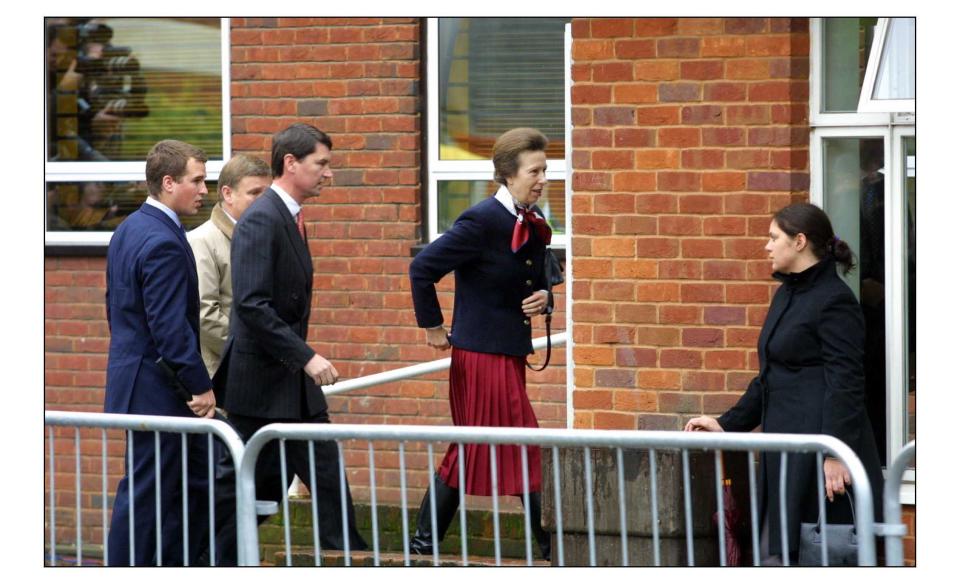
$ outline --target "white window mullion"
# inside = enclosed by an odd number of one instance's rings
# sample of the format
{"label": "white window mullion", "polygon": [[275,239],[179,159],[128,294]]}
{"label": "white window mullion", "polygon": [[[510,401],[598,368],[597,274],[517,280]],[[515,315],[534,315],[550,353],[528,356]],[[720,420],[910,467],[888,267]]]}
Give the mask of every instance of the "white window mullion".
{"label": "white window mullion", "polygon": [[573,235],[572,192],[572,177],[573,173],[572,154],[572,133],[573,129],[572,116],[572,43],[572,24],[568,23],[565,27],[564,38],[564,61],[565,81],[564,85],[565,141],[567,145],[564,162],[565,198],[566,249],[564,283],[567,342],[565,347],[566,353],[566,428],[574,428],[574,412],[573,397],[575,386],[574,366],[573,307],[573,260],[570,243]]}
{"label": "white window mullion", "polygon": [[906,408],[904,377],[904,344],[902,339],[904,315],[902,303],[904,296],[902,273],[903,263],[899,258],[898,250],[903,250],[904,241],[901,235],[902,217],[899,204],[902,200],[902,190],[899,184],[900,177],[898,152],[902,149],[896,144],[894,127],[890,127],[884,146],[886,179],[884,183],[884,239],[885,243],[884,264],[884,297],[886,356],[887,452],[884,460],[892,461],[903,445],[904,419]]}
{"label": "white window mullion", "polygon": [[427,166],[426,173],[428,184],[427,211],[427,240],[432,241],[436,238],[439,228],[439,212],[438,185],[434,175],[439,163],[439,75],[434,73],[439,61],[439,40],[438,29],[439,23],[437,18],[427,18],[427,48],[425,52],[426,64],[426,84],[427,90],[425,94],[427,118],[427,156],[423,157],[424,162]]}

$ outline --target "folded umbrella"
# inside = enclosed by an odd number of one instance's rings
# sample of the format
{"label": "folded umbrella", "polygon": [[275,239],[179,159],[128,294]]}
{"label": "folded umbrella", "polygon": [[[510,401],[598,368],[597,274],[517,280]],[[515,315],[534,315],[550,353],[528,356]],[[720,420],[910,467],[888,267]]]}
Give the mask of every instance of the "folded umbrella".
{"label": "folded umbrella", "polygon": [[[721,470],[723,475],[722,484],[722,492],[726,562],[726,566],[741,566],[741,550],[737,535],[737,527],[742,516],[733,493],[732,479],[726,476],[724,465],[721,458]],[[718,513],[714,512],[713,517],[714,524],[718,522]]]}

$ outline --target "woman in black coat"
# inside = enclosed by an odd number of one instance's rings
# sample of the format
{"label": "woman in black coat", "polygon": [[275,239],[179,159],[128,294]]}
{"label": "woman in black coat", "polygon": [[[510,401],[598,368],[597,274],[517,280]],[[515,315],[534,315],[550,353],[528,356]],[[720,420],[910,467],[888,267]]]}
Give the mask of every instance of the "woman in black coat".
{"label": "woman in black coat", "polygon": [[[537,203],[546,185],[546,136],[532,128],[517,128],[500,135],[493,147],[494,178],[501,185],[497,193],[465,211],[448,231],[421,251],[411,264],[409,272],[417,324],[426,330],[427,344],[443,351],[453,346],[449,378],[451,413],[455,426],[515,427],[539,427],[526,392],[525,359],[532,352],[531,329],[533,316],[545,313],[549,296],[543,260],[552,234]],[[459,505],[459,464],[463,464],[465,494],[489,496],[493,493],[488,446],[464,443],[464,460],[460,461],[457,444],[451,444],[434,478],[437,542],[443,537]],[[550,559],[550,541],[540,524],[541,455],[539,447],[526,450],[531,527],[543,557]],[[498,495],[524,495],[522,454],[519,445],[496,446]],[[425,555],[434,551],[429,491],[423,497],[410,550]],[[452,328],[448,336],[434,285],[452,270],[456,278]]]}
{"label": "woman in black coat", "polygon": [[[771,220],[767,250],[774,270],[773,277],[782,283],[774,296],[758,340],[760,372],[737,403],[718,419],[705,415],[687,422],[685,431],[725,431],[748,432],[759,426],[763,432],[832,435],[847,444],[863,462],[872,488],[876,516],[879,520],[883,478],[880,460],[865,407],[863,359],[864,321],[856,296],[837,274],[838,264],[847,274],[853,267],[853,255],[846,243],[835,236],[827,214],[813,204],[801,203],[782,208]],[[796,563],[801,522],[816,523],[819,511],[815,454],[792,455],[788,456],[787,487],[787,531],[792,564]],[[761,559],[764,564],[777,564],[781,558],[779,495],[780,453],[765,453],[761,458]],[[829,456],[823,466],[827,503],[827,518],[830,523],[852,523],[850,505],[844,496],[851,479],[844,465]]]}

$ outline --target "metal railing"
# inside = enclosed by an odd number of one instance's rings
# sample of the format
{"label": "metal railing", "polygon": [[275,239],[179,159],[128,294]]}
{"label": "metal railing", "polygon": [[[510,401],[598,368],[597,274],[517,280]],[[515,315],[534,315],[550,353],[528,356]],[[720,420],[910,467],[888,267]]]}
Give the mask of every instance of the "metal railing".
{"label": "metal railing", "polygon": [[[330,396],[383,384],[407,379],[449,369],[452,358],[445,358],[382,372],[348,380],[338,382],[330,386],[323,388],[324,396]],[[567,332],[560,332],[549,336],[553,346],[562,346],[566,344],[567,338]],[[545,348],[547,337],[540,337],[532,340],[534,350]]]}
{"label": "metal railing", "polygon": [[[133,477],[133,432],[155,432],[155,455],[158,460],[156,480],[160,482],[159,451],[159,433],[176,433],[181,435],[181,454],[183,461],[181,477],[183,489],[187,490],[186,434],[207,434],[207,466],[209,485],[208,505],[210,509],[209,526],[211,542],[210,562],[214,563],[215,520],[214,513],[214,453],[213,440],[215,436],[221,440],[236,466],[241,462],[244,450],[242,440],[228,424],[218,420],[163,416],[46,411],[43,422],[49,429],[49,509],[50,565],[57,564],[56,539],[56,463],[54,427],[71,427],[75,429],[76,546],[77,565],[82,565],[83,555],[81,488],[82,477],[80,428],[101,428],[101,504],[104,565],[109,562],[109,529],[107,505],[109,500],[107,485],[107,429],[125,430],[128,448],[127,453],[128,477]],[[188,520],[187,497],[183,496],[183,538],[184,564],[188,562],[189,535],[187,530]],[[158,488],[155,509],[157,520],[157,563],[161,563],[162,553],[160,494]],[[131,492],[130,503],[130,564],[134,565],[134,544],[135,540],[133,498]]]}
{"label": "metal railing", "polygon": [[[590,566],[597,562],[590,448],[615,449],[622,563],[629,566],[627,538],[623,449],[649,450],[651,525],[654,565],[661,565],[656,450],[673,450],[682,453],[686,551],[688,565],[694,565],[693,521],[689,452],[714,450],[718,535],[720,565],[725,565],[725,522],[721,454],[728,451],[747,452],[750,490],[751,539],[754,565],[759,563],[759,522],[756,491],[755,452],[781,452],[780,517],[785,519],[787,453],[816,453],[818,468],[822,468],[824,455],[834,456],[847,466],[853,481],[857,533],[881,533],[900,544],[900,560],[902,564],[902,542],[888,525],[874,526],[872,494],[862,463],[844,443],[824,435],[653,432],[645,431],[550,430],[546,429],[304,424],[272,424],[258,431],[245,447],[231,427],[219,421],[169,417],[46,412],[46,426],[76,426],[77,549],[78,561],[82,561],[82,542],[80,500],[81,483],[79,427],[103,428],[102,518],[105,562],[107,557],[106,429],[126,429],[130,441],[131,431],[206,433],[211,443],[215,434],[226,444],[237,472],[236,488],[238,557],[239,565],[260,565],[254,473],[257,457],[270,440],[332,440],[337,441],[341,483],[341,511],[346,514],[345,468],[340,440],[367,440],[373,529],[373,562],[381,564],[377,525],[376,472],[372,441],[398,442],[405,565],[409,565],[405,447],[406,442],[427,442],[429,473],[434,473],[432,442],[459,443],[459,460],[463,460],[463,444],[487,444],[490,448],[495,562],[501,564],[500,533],[498,519],[496,445],[522,445],[523,468],[526,472],[527,447],[544,447],[552,449],[556,536],[556,564],[564,566],[563,525],[559,448],[583,448],[584,492]],[[332,395],[448,369],[451,360],[447,358],[342,382],[323,390]],[[50,432],[50,534],[51,564],[56,564],[56,508],[54,434]],[[526,563],[532,563],[529,493],[529,476],[523,472]],[[468,563],[462,464],[459,468],[461,554],[464,565]],[[873,537],[858,538],[858,564],[875,565],[876,555]],[[286,556],[290,563],[289,510],[286,490],[283,495]],[[312,506],[315,561],[320,562],[316,504]],[[436,503],[431,484],[430,501],[434,536],[436,532]],[[558,347],[566,343],[567,332],[553,334],[550,341]],[[817,486],[822,507],[824,491],[822,474]],[[787,541],[786,522],[781,520],[781,541]],[[534,339],[534,348],[543,348],[547,338]],[[823,564],[827,558],[825,538],[821,545]],[[351,550],[345,549],[344,562],[350,566]],[[439,563],[436,541],[434,541],[434,565]],[[316,467],[311,442],[310,469]],[[213,461],[209,460],[211,491]],[[349,538],[344,533],[344,543],[349,548]],[[213,566],[215,554],[211,548],[210,559]],[[211,514],[211,543],[214,528]],[[782,559],[789,566],[789,554]]]}
{"label": "metal railing", "polygon": [[[679,450],[683,455],[685,531],[688,565],[694,565],[689,451],[715,451],[716,487],[720,564],[725,566],[725,523],[720,466],[721,452],[746,450],[749,462],[751,526],[754,563],[759,566],[759,526],[753,451],[781,452],[780,517],[786,518],[786,481],[787,453],[816,453],[818,468],[822,468],[825,454],[837,458],[850,472],[856,509],[855,518],[857,532],[865,534],[874,533],[873,497],[864,467],[852,450],[836,438],[823,435],[733,433],[696,433],[649,431],[562,430],[516,428],[299,424],[271,424],[258,431],[247,443],[237,480],[244,493],[238,500],[238,527],[243,539],[239,543],[247,565],[258,564],[258,541],[254,486],[254,473],[259,452],[272,440],[332,440],[337,442],[342,486],[344,463],[340,440],[368,440],[371,493],[377,492],[372,441],[397,442],[401,480],[401,502],[406,503],[404,445],[408,442],[446,442],[462,444],[484,444],[490,446],[495,564],[502,565],[498,518],[496,445],[522,445],[525,464],[527,447],[549,447],[553,454],[557,564],[564,566],[563,527],[558,451],[560,447],[584,448],[584,489],[589,551],[589,566],[597,565],[590,452],[592,448],[616,449],[617,461],[622,563],[628,566],[625,492],[623,450],[649,449],[651,470],[651,510],[655,565],[660,565],[658,508],[657,510],[655,450]],[[877,559],[873,537],[859,537],[858,542],[858,564],[875,565]],[[462,563],[467,566],[466,518],[463,508],[463,479],[459,480]],[[527,564],[532,564],[529,504],[524,504],[524,521]],[[376,536],[373,542],[373,563],[380,566],[380,551]],[[432,522],[435,527],[437,514],[435,498],[430,496]],[[404,507],[403,539],[408,542],[410,536]],[[371,499],[373,520],[376,526],[377,508],[375,495]],[[781,524],[781,541],[787,542],[786,524]],[[405,543],[403,563],[409,566],[410,556]],[[823,480],[818,480],[818,491],[822,501],[824,497]],[[524,493],[529,492],[529,477],[523,474]],[[346,548],[344,558],[346,566],[351,564],[351,552]],[[822,557],[825,565],[827,545],[825,539],[822,543]],[[433,456],[428,456],[428,472],[433,472]],[[345,512],[345,489],[341,488],[341,505]],[[285,531],[289,531],[289,514],[284,513]],[[438,566],[437,546],[433,545],[434,564]],[[782,557],[785,565],[789,565],[789,553]],[[289,537],[287,539],[287,557],[290,562]],[[318,524],[314,506],[312,523]],[[319,551],[315,530],[314,549]]]}
{"label": "metal railing", "polygon": [[916,440],[908,443],[899,453],[888,469],[888,474],[884,484],[883,498],[884,510],[884,525],[877,525],[877,534],[885,537],[886,566],[904,566],[903,539],[907,532],[907,527],[902,522],[902,515],[900,489],[904,473],[911,462],[915,462]]}

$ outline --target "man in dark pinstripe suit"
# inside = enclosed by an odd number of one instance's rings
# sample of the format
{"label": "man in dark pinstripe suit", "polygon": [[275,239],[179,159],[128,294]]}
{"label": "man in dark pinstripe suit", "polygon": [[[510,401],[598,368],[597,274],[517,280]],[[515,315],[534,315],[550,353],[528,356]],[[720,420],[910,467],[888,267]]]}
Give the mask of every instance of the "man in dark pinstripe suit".
{"label": "man in dark pinstripe suit", "polygon": [[[332,178],[331,159],[332,140],[324,133],[311,125],[297,123],[274,135],[272,149],[273,185],[250,206],[237,223],[231,245],[232,278],[234,305],[223,361],[214,381],[219,401],[229,414],[230,422],[245,441],[268,423],[285,422],[330,423],[322,386],[334,384],[339,377],[335,367],[306,343],[310,312],[313,268],[303,221],[302,206],[306,199],[318,196]],[[344,549],[338,454],[334,442],[316,442],[316,491],[310,494],[317,499],[321,542],[323,549]],[[260,455],[256,476],[257,499],[281,501],[279,445],[275,440]],[[288,487],[294,476],[310,477],[307,442],[290,440],[287,445]],[[226,532],[217,542],[220,565],[235,563],[235,533],[228,524]],[[366,549],[366,543],[356,531],[353,506],[348,487],[346,494],[350,550]],[[218,499],[218,520],[223,507]]]}

